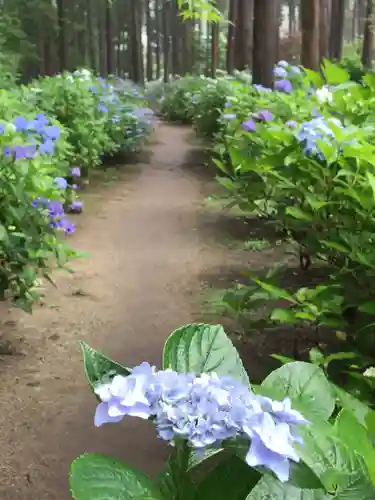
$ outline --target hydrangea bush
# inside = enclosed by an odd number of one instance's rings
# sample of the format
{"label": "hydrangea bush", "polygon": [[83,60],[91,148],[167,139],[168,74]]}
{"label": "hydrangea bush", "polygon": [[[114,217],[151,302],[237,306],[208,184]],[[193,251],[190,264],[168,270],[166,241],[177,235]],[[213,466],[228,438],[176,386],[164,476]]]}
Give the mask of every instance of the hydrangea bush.
{"label": "hydrangea bush", "polygon": [[82,343],[85,371],[91,386],[99,401],[94,420],[97,427],[110,422],[116,424],[131,417],[146,419],[155,427],[159,438],[171,445],[171,454],[163,472],[154,480],[123,462],[101,454],[84,454],[72,463],[70,476],[71,493],[76,500],[128,498],[173,499],[228,499],[249,500],[297,498],[309,498],[318,500],[360,498],[364,500],[374,498],[375,490],[374,447],[369,435],[373,430],[374,414],[368,407],[330,383],[320,367],[301,362],[290,363],[271,373],[260,386],[252,386],[236,350],[219,325],[191,324],[180,328],[171,334],[164,347],[162,369],[158,370],[145,362],[129,370]]}
{"label": "hydrangea bush", "polygon": [[49,279],[49,270],[55,261],[60,267],[76,255],[64,241],[63,236],[74,232],[75,226],[65,213],[80,213],[84,205],[77,195],[83,179],[91,168],[101,164],[106,155],[124,151],[134,151],[142,145],[150,132],[152,116],[139,89],[128,82],[116,80],[111,83],[96,77],[88,70],[83,69],[75,72],[36,80],[28,86],[15,86],[10,90],[1,90],[0,109],[1,184],[0,247],[1,270],[0,285],[0,300],[11,299],[16,305],[29,311],[34,300],[38,298],[38,275],[44,275]]}
{"label": "hydrangea bush", "polygon": [[[310,325],[315,329],[318,344],[327,326],[341,340],[343,353],[336,353],[336,361],[329,363],[329,374],[342,381],[342,369],[347,370],[351,376],[345,379],[348,388],[372,401],[371,387],[362,375],[366,368],[374,364],[374,333],[375,305],[372,287],[375,266],[373,247],[375,237],[374,214],[374,117],[373,110],[375,83],[372,73],[364,76],[362,84],[352,82],[344,69],[326,61],[321,74],[305,70],[305,77],[291,93],[272,92],[257,88],[260,97],[248,105],[249,97],[242,99],[240,93],[228,97],[230,113],[226,110],[221,117],[225,126],[215,145],[215,150],[220,159],[216,162],[221,172],[220,178],[231,204],[237,204],[247,213],[252,213],[273,223],[278,234],[283,234],[285,241],[297,250],[303,270],[315,265],[323,266],[326,280],[314,286],[285,290],[277,285],[285,271],[282,267],[268,273],[268,280],[253,276],[253,283],[227,294],[228,305],[238,311],[260,310],[266,301],[285,300],[289,305],[288,309],[272,309],[268,319],[274,324],[281,323],[299,327]],[[339,373],[334,374],[336,365]]]}

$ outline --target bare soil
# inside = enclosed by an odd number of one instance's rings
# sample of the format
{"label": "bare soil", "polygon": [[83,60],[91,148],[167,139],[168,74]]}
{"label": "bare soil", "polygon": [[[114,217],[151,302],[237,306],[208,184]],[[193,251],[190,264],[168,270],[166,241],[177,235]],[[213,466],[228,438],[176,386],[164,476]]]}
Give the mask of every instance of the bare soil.
{"label": "bare soil", "polygon": [[[45,298],[31,316],[1,306],[0,320],[0,499],[5,500],[67,500],[71,498],[68,487],[68,472],[71,461],[83,452],[107,453],[127,461],[152,475],[160,471],[168,451],[165,445],[156,439],[153,427],[146,422],[131,418],[120,424],[95,428],[93,422],[96,400],[90,392],[84,376],[78,341],[83,340],[128,366],[147,360],[160,366],[162,346],[169,333],[181,325],[203,319],[201,293],[232,283],[245,267],[259,271],[286,255],[278,248],[257,252],[245,252],[243,248],[229,248],[226,240],[234,234],[245,237],[252,232],[244,221],[217,211],[209,211],[203,201],[213,187],[212,179],[199,161],[199,150],[189,143],[190,128],[158,124],[149,160],[135,166],[125,166],[119,171],[110,169],[97,188],[91,186],[85,201],[85,213],[76,217],[77,231],[70,240],[75,249],[88,252],[90,256],[72,263],[73,274],[58,272],[54,276],[58,289],[47,286]],[[271,345],[261,345],[259,336],[241,348],[252,376],[256,378],[268,370],[265,354],[278,351],[284,337],[274,336]],[[216,323],[222,319],[214,313],[208,320]]]}

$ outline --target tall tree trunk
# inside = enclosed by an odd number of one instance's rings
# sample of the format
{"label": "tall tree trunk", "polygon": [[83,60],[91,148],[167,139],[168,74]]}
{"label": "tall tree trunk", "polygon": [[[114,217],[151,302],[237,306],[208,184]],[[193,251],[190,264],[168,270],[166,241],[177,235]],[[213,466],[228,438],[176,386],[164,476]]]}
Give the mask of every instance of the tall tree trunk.
{"label": "tall tree trunk", "polygon": [[147,81],[151,81],[153,78],[153,57],[152,42],[153,24],[151,15],[150,2],[149,0],[145,0],[146,2],[146,19],[147,41],[147,56],[146,54],[147,59],[146,64],[147,64],[146,69]]}
{"label": "tall tree trunk", "polygon": [[58,27],[58,47],[59,67],[60,73],[67,69],[68,61],[67,33],[66,32],[66,11],[65,4],[64,0],[57,0],[57,5]]}
{"label": "tall tree trunk", "polygon": [[295,35],[296,29],[296,5],[295,0],[288,0],[288,25],[289,37],[291,37]]}
{"label": "tall tree trunk", "polygon": [[357,31],[357,35],[361,36],[364,35],[364,31],[366,12],[366,0],[358,0],[356,1],[357,11],[357,18],[358,24]]}
{"label": "tall tree trunk", "polygon": [[235,34],[237,18],[236,19],[237,7],[237,0],[230,0],[229,9],[229,21],[227,35],[226,61],[226,68],[228,73],[233,73],[234,67],[234,60],[235,38]]}
{"label": "tall tree trunk", "polygon": [[332,0],[331,11],[330,36],[330,59],[341,60],[342,56],[343,46],[344,26],[345,16],[345,4],[344,0]]}
{"label": "tall tree trunk", "polygon": [[370,69],[372,66],[372,61],[374,40],[373,25],[374,7],[373,0],[367,0],[366,13],[366,18],[365,22],[364,35],[362,55],[362,63],[366,68]]}
{"label": "tall tree trunk", "polygon": [[155,17],[154,30],[155,54],[156,62],[156,78],[159,79],[161,75],[161,61],[160,32],[162,24],[161,13],[161,9],[160,0],[155,0],[155,9],[154,13]]}
{"label": "tall tree trunk", "polygon": [[169,61],[170,57],[169,46],[170,48],[169,39],[169,0],[163,0],[163,57],[164,61],[163,70],[163,76],[165,84],[169,81]]}
{"label": "tall tree trunk", "polygon": [[114,73],[114,62],[113,39],[113,31],[112,8],[112,0],[106,0],[106,56],[107,70],[107,74],[110,75]]}
{"label": "tall tree trunk", "polygon": [[273,74],[273,70],[276,59],[276,43],[277,15],[277,2],[274,0],[255,0],[254,5],[253,49],[253,84],[261,84],[272,89],[274,83]]}
{"label": "tall tree trunk", "polygon": [[319,31],[320,49],[320,61],[324,58],[329,58],[329,42],[330,10],[330,0],[320,0],[320,9],[319,13],[320,17]]}
{"label": "tall tree trunk", "polygon": [[216,78],[216,72],[218,67],[219,57],[219,24],[217,23],[211,23],[211,76],[212,78]]}
{"label": "tall tree trunk", "polygon": [[97,72],[98,67],[97,64],[97,60],[95,46],[94,23],[93,19],[92,0],[86,0],[86,10],[87,14],[86,19],[87,39],[88,45],[88,55],[90,68]]}
{"label": "tall tree trunk", "polygon": [[301,64],[307,68],[315,70],[318,70],[320,65],[319,29],[320,16],[319,12],[320,0],[301,0],[301,13],[302,37]]}
{"label": "tall tree trunk", "polygon": [[[234,46],[234,62],[235,68],[241,71],[250,66],[251,58],[251,53],[250,48],[251,44],[250,33],[253,4],[252,0],[237,0],[236,24]],[[280,0],[273,0],[276,4]]]}

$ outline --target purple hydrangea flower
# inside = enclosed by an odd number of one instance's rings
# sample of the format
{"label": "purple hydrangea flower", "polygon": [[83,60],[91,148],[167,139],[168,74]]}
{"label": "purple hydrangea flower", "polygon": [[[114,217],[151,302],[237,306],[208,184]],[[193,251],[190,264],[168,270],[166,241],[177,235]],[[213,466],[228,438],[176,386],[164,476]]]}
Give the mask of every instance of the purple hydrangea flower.
{"label": "purple hydrangea flower", "polygon": [[255,132],[256,130],[256,125],[254,120],[253,119],[249,119],[241,124],[241,128],[246,131],[249,132]]}
{"label": "purple hydrangea flower", "polygon": [[71,170],[71,175],[75,177],[80,177],[81,175],[81,171],[79,167],[72,167]]}
{"label": "purple hydrangea flower", "polygon": [[183,439],[196,451],[204,452],[207,448],[220,446],[224,440],[235,438],[247,439],[251,442],[246,460],[250,466],[263,466],[273,471],[281,481],[287,481],[290,474],[290,461],[298,462],[299,458],[294,448],[294,443],[301,441],[295,426],[308,423],[299,412],[293,410],[289,398],[282,401],[274,401],[254,394],[249,388],[230,377],[219,377],[215,373],[199,375],[178,373],[172,370],[157,371],[147,363],[143,363],[139,366],[134,368],[129,376],[116,375],[111,382],[100,384],[94,389],[101,401],[97,408],[95,416],[95,425],[99,426],[105,423],[118,422],[128,415],[146,419],[153,418],[159,437],[173,444],[176,439]]}
{"label": "purple hydrangea flower", "polygon": [[275,83],[275,89],[280,92],[286,93],[290,93],[293,91],[293,87],[292,83],[288,80],[287,79],[283,79],[276,82]]}
{"label": "purple hydrangea flower", "polygon": [[284,68],[288,68],[289,67],[289,63],[288,62],[284,60],[280,60],[277,64],[277,66]]}
{"label": "purple hydrangea flower", "polygon": [[297,122],[293,120],[289,120],[284,124],[288,127],[292,129],[295,129],[297,126]]}
{"label": "purple hydrangea flower", "polygon": [[266,121],[264,122],[272,121],[273,117],[273,113],[267,110],[262,110],[256,114],[256,118],[261,121]]}

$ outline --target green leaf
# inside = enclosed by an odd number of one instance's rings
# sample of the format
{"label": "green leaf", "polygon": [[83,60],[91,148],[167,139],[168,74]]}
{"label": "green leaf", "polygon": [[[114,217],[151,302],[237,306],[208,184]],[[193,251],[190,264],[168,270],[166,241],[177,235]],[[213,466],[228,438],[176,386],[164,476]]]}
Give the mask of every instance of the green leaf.
{"label": "green leaf", "polygon": [[373,483],[375,484],[375,449],[372,443],[368,430],[360,424],[351,411],[345,409],[341,411],[336,420],[335,425],[338,436],[354,451],[361,455],[364,460]]}
{"label": "green leaf", "polygon": [[76,459],[71,465],[70,474],[70,487],[72,495],[75,500],[163,500],[161,493],[148,476],[141,472],[116,459],[104,455],[96,454],[85,454]]}
{"label": "green leaf", "polygon": [[163,358],[163,369],[171,368],[176,371],[186,373],[191,372],[197,374],[216,372],[218,375],[225,376],[229,375],[247,385],[251,384],[237,351],[225,333],[223,327],[219,325],[199,324],[191,324],[182,327],[173,332],[167,340],[164,347]]}
{"label": "green leaf", "polygon": [[277,308],[272,311],[270,320],[277,322],[289,324],[293,324],[296,323],[296,319],[295,315],[293,311],[289,309],[285,309]]}
{"label": "green leaf", "polygon": [[293,303],[295,303],[293,296],[286,291],[268,283],[258,280],[254,280],[258,285],[268,293],[271,297],[280,299],[284,299],[289,301]]}
{"label": "green leaf", "polygon": [[256,484],[261,477],[260,473],[250,467],[237,456],[233,455],[224,460],[210,473],[202,481],[198,488],[198,498],[205,500],[245,500],[248,494]]}
{"label": "green leaf", "polygon": [[8,233],[5,227],[1,224],[0,225],[0,241],[7,241],[8,239]]}
{"label": "green leaf", "polygon": [[350,75],[342,68],[336,64],[333,63],[328,60],[324,60],[323,67],[323,73],[326,80],[328,84],[333,85],[338,85],[350,81]]}
{"label": "green leaf", "polygon": [[311,221],[312,217],[311,215],[307,213],[300,209],[301,208],[291,206],[286,208],[286,214],[296,219],[301,220]]}
{"label": "green leaf", "polygon": [[299,448],[299,454],[301,458],[317,475],[321,480],[325,487],[326,491],[331,493],[333,498],[343,500],[372,500],[375,496],[375,491],[370,479],[365,465],[361,456],[350,449],[337,435],[334,427],[327,423],[323,422],[309,426],[302,426],[299,431],[304,440],[304,446]]}
{"label": "green leaf", "polygon": [[369,301],[359,306],[359,311],[372,315],[375,314],[375,301]]}
{"label": "green leaf", "polygon": [[330,496],[328,497],[323,489],[301,489],[287,483],[282,483],[275,478],[265,474],[245,500],[329,500]]}
{"label": "green leaf", "polygon": [[325,376],[323,371],[317,366],[303,362],[295,362],[284,365],[273,372],[263,381],[262,386],[273,398],[281,399],[288,397],[291,399],[293,407],[301,412],[309,421],[322,420],[327,420],[331,415],[335,406],[335,400],[331,385]]}
{"label": "green leaf", "polygon": [[84,342],[80,343],[82,351],[86,376],[91,386],[93,387],[100,383],[108,381],[116,375],[124,375],[126,376],[130,374],[130,370],[113,361],[97,351],[93,349]]}
{"label": "green leaf", "polygon": [[337,386],[331,385],[334,391],[338,401],[337,401],[340,407],[350,410],[353,414],[359,423],[367,427],[366,420],[371,411],[371,410],[367,405],[344,390]]}

